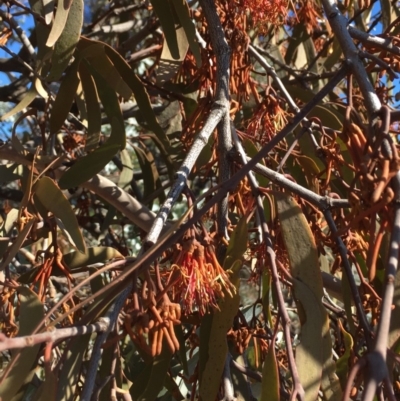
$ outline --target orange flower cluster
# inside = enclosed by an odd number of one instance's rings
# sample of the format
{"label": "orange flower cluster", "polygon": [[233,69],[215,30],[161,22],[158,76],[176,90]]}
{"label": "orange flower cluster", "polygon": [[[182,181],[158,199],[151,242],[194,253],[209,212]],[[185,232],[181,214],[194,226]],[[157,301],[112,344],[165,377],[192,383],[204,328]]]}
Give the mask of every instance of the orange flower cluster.
{"label": "orange flower cluster", "polygon": [[314,1],[315,0],[304,0],[301,4],[301,6],[297,13],[298,20],[303,23],[306,28],[307,33],[311,36],[314,31],[319,29],[318,19],[321,18],[321,11]]}
{"label": "orange flower cluster", "polygon": [[171,289],[173,299],[177,302],[181,302],[184,314],[188,314],[197,311],[202,315],[206,314],[210,309],[214,308],[218,309],[218,299],[223,297],[227,294],[231,297],[235,291],[235,287],[231,283],[227,274],[220,265],[211,247],[204,247],[196,240],[192,238],[184,242],[183,247],[176,261],[173,265],[166,287]]}
{"label": "orange flower cluster", "polygon": [[[181,316],[181,309],[180,305],[163,300],[158,306],[151,305],[146,313],[141,313],[137,316],[126,315],[124,323],[125,328],[132,341],[142,350],[153,357],[161,354],[164,342],[167,346],[172,354],[179,350],[180,344],[175,334],[174,325],[181,324],[180,318]],[[136,320],[135,324],[132,320]]]}
{"label": "orange flower cluster", "polygon": [[253,138],[263,144],[270,140],[273,137],[286,125],[288,113],[282,108],[276,96],[268,95],[259,106],[258,110],[254,113],[252,117],[248,122],[247,133]]}
{"label": "orange flower cluster", "polygon": [[289,0],[243,0],[243,6],[245,9],[250,11],[252,20],[253,20],[255,25],[262,26],[269,23],[276,25],[280,25],[285,23],[288,15],[289,5]]}

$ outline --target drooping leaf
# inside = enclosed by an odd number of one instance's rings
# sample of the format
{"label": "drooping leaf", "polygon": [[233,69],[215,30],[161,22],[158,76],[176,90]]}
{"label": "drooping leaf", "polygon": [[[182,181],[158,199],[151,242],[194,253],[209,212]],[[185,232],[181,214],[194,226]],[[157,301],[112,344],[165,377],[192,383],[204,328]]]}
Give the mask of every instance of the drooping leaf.
{"label": "drooping leaf", "polygon": [[265,359],[263,368],[262,391],[260,401],[280,401],[279,384],[279,375],[276,356],[274,347],[270,347],[268,351],[267,355]]}
{"label": "drooping leaf", "polygon": [[117,119],[113,119],[112,124],[112,132],[108,141],[100,147],[77,161],[70,169],[65,172],[59,181],[59,185],[61,189],[74,188],[91,179],[95,175],[99,173],[111,160],[121,148],[121,137],[125,138],[125,133],[124,128],[120,126]]}
{"label": "drooping leaf", "polygon": [[40,201],[46,209],[53,213],[55,216],[61,220],[66,230],[72,238],[75,245],[80,252],[85,253],[86,249],[85,243],[74,212],[68,200],[52,179],[48,177],[42,177],[36,184],[34,188],[35,195]]}
{"label": "drooping leaf", "polygon": [[338,320],[338,324],[340,328],[341,332],[343,336],[343,342],[345,347],[345,351],[342,355],[338,360],[336,364],[337,372],[340,382],[342,389],[344,389],[347,381],[347,377],[349,372],[350,366],[349,364],[352,350],[353,348],[353,338],[344,328],[340,320]]}
{"label": "drooping leaf", "polygon": [[68,267],[72,271],[80,268],[81,267],[91,265],[97,263],[104,263],[112,259],[121,259],[125,258],[114,248],[108,247],[91,247],[93,248],[88,248],[84,254],[79,252],[73,251],[69,253],[63,255],[63,261]]}
{"label": "drooping leaf", "polygon": [[22,176],[22,168],[19,164],[15,163],[14,164],[0,165],[0,182],[5,183],[11,182],[21,178]]}
{"label": "drooping leaf", "polygon": [[64,351],[64,356],[63,354],[64,361],[61,369],[58,374],[57,396],[56,399],[62,401],[72,401],[75,397],[76,386],[77,386],[80,376],[80,372],[82,363],[87,350],[91,336],[90,334],[72,338]]}
{"label": "drooping leaf", "polygon": [[[237,291],[232,297],[227,294],[219,303],[219,310],[213,311],[203,318],[200,330],[200,360],[199,367],[200,383],[199,392],[201,400],[214,400],[217,396],[225,363],[228,353],[228,349],[226,337],[227,332],[231,326],[239,306],[240,297]],[[242,264],[241,260],[236,260],[230,268],[235,272],[233,277],[231,277],[231,281],[238,286],[238,269]]]}
{"label": "drooping leaf", "polygon": [[227,250],[225,259],[223,265],[224,269],[227,270],[231,268],[235,261],[240,260],[247,248],[247,239],[248,235],[246,217],[242,217],[239,221],[236,227],[231,236],[229,244]]}
{"label": "drooping leaf", "polygon": [[149,96],[145,87],[129,65],[112,47],[105,45],[105,49],[106,53],[113,63],[124,80],[133,92],[136,101],[142,115],[149,129],[154,132],[163,144],[167,151],[170,147],[169,140],[158,122],[150,101]]}
{"label": "drooping leaf", "polygon": [[155,400],[157,396],[164,386],[164,381],[170,366],[172,355],[167,343],[164,340],[161,354],[153,358],[153,360],[134,381],[130,389],[130,393],[133,399],[139,401],[146,401]]}
{"label": "drooping leaf", "polygon": [[37,219],[33,218],[27,222],[24,227],[19,233],[17,237],[12,243],[5,258],[2,262],[0,266],[0,271],[4,270],[11,262],[16,255],[20,249],[25,240],[29,234],[31,230],[33,225],[36,221],[36,220]]}
{"label": "drooping leaf", "polygon": [[112,131],[110,139],[112,138],[113,143],[119,142],[121,149],[124,149],[126,145],[125,129],[124,120],[122,115],[121,108],[119,103],[118,98],[115,92],[99,74],[88,64],[96,84],[97,92],[99,96],[105,112],[111,124]]}
{"label": "drooping leaf", "polygon": [[76,61],[68,70],[65,76],[62,81],[54,103],[51,111],[50,124],[50,134],[55,134],[59,131],[67,117],[69,113],[76,93],[78,88],[79,82],[78,72],[79,61]]}
{"label": "drooping leaf", "polygon": [[[23,385],[30,382],[35,372],[35,363],[41,345],[34,345],[12,353],[12,358],[0,379],[0,396],[4,400],[10,400],[18,393]],[[35,328],[44,317],[44,308],[36,294],[26,287],[18,287],[18,291],[20,299],[20,306],[19,327],[18,336],[26,336],[32,333]]]}
{"label": "drooping leaf", "polygon": [[[204,369],[200,373],[200,387],[199,391],[201,400],[213,400],[216,398],[221,381],[221,378],[228,352],[228,346],[226,340],[226,334],[230,327],[239,307],[240,299],[239,294],[234,294],[233,297],[226,295],[223,301],[219,304],[220,310],[211,312],[210,315],[211,323],[209,327],[209,339],[208,343],[202,342],[202,337],[200,337],[200,348],[206,347],[207,358],[204,362]],[[208,330],[207,325],[203,325],[204,317],[200,330]]]}
{"label": "drooping leaf", "polygon": [[339,62],[342,54],[342,49],[338,41],[335,37],[332,46],[332,51],[328,57],[326,59],[324,63],[324,67],[325,71],[331,71],[333,66]]}
{"label": "drooping leaf", "polygon": [[[79,112],[79,115],[80,121],[84,127],[88,128],[88,123],[87,112],[86,103],[84,97],[83,89],[82,84],[83,83],[79,82],[76,93],[74,97],[75,102]],[[79,80],[80,82],[80,77]]]}
{"label": "drooping leaf", "polygon": [[25,95],[19,103],[12,109],[8,112],[1,116],[0,121],[3,121],[14,115],[30,105],[37,95],[37,91],[33,85],[26,93]]}
{"label": "drooping leaf", "polygon": [[330,338],[328,315],[322,303],[323,287],[317,248],[309,225],[297,202],[289,195],[276,192],[275,197],[285,247],[288,253],[290,267],[293,278],[293,291],[301,324],[300,344],[296,348],[296,362],[301,383],[306,392],[305,399],[309,401],[315,401],[321,386],[325,396],[331,400],[338,400],[341,396],[339,383],[335,372],[335,368],[332,358],[332,346]]}
{"label": "drooping leaf", "polygon": [[190,12],[188,4],[186,0],[171,0],[174,7],[179,20],[185,32],[190,49],[195,57],[196,63],[198,68],[200,68],[202,64],[200,50],[199,45],[196,38],[196,32],[194,24],[190,17]]}
{"label": "drooping leaf", "polygon": [[188,362],[187,358],[186,349],[186,342],[182,325],[176,325],[178,326],[174,326],[176,336],[180,345],[179,351],[178,351],[181,364],[185,373],[185,374],[189,374]]}
{"label": "drooping leaf", "polygon": [[47,25],[49,25],[51,22],[53,15],[55,3],[55,0],[41,0],[41,1],[43,4],[43,13],[40,15],[43,15],[45,19]]}
{"label": "drooping leaf", "polygon": [[131,158],[128,151],[126,149],[122,150],[120,154],[121,158],[121,162],[123,166],[123,168],[120,174],[118,181],[118,185],[119,187],[124,189],[128,187],[131,183],[133,178],[133,166]]}
{"label": "drooping leaf", "polygon": [[157,188],[157,180],[159,181],[158,173],[155,165],[154,158],[151,162],[147,153],[143,150],[137,146],[133,146],[143,173],[144,191],[144,198],[151,196]]}
{"label": "drooping leaf", "polygon": [[[250,157],[254,157],[258,152],[259,150],[254,143],[254,142],[247,138],[246,137],[243,141],[243,146],[246,152],[246,155]],[[255,174],[257,180],[261,187],[268,187],[270,180],[267,178],[259,174]],[[265,165],[263,159],[260,163],[264,165]]]}
{"label": "drooping leaf", "polygon": [[262,278],[262,300],[263,310],[265,318],[271,325],[272,323],[272,318],[270,301],[271,289],[271,275],[268,269],[263,269]]}
{"label": "drooping leaf", "polygon": [[110,88],[123,97],[126,101],[129,100],[132,95],[132,90],[127,84],[121,76],[118,70],[111,61],[107,55],[105,49],[105,45],[99,42],[95,42],[85,49],[84,54],[84,58],[89,62],[92,67],[107,83]]}
{"label": "drooping leaf", "polygon": [[56,374],[52,371],[45,371],[45,379],[39,388],[34,397],[33,401],[56,401],[56,395],[58,382],[58,378]]}
{"label": "drooping leaf", "polygon": [[52,56],[52,66],[47,80],[57,80],[62,74],[69,64],[80,37],[83,20],[83,15],[84,5],[83,0],[74,0],[69,9],[64,9],[64,0],[58,0],[58,6],[55,19],[52,30],[53,34],[50,34],[47,42],[47,46],[51,47],[55,44]]}
{"label": "drooping leaf", "polygon": [[285,55],[285,60],[286,64],[291,64],[297,61],[297,68],[303,68],[306,64],[306,58],[304,54],[304,59],[298,61],[300,51],[303,50],[304,51],[303,42],[306,41],[309,36],[303,24],[297,24],[293,30],[293,34],[291,35],[287,49]]}
{"label": "drooping leaf", "polygon": [[101,130],[101,112],[99,100],[97,93],[96,87],[92,76],[85,65],[85,63],[81,63],[79,67],[79,74],[83,89],[84,96],[86,104],[87,117],[88,121],[88,129],[86,139],[85,149],[88,151],[92,150],[97,147],[100,138]]}
{"label": "drooping leaf", "polygon": [[176,35],[175,28],[175,21],[171,6],[169,0],[151,0],[151,3],[160,21],[165,37],[167,43],[171,53],[174,59],[180,59],[180,54]]}
{"label": "drooping leaf", "polygon": [[164,85],[174,79],[178,73],[181,67],[183,61],[189,48],[189,44],[183,27],[177,27],[175,35],[178,45],[180,56],[178,59],[172,53],[170,49],[166,37],[164,40],[164,44],[162,52],[157,71],[157,85]]}
{"label": "drooping leaf", "polygon": [[328,126],[333,129],[341,131],[343,129],[343,125],[342,121],[344,116],[331,104],[324,104],[322,105],[318,105],[307,115],[310,117],[316,117],[322,121],[324,125]]}
{"label": "drooping leaf", "polygon": [[299,378],[302,385],[305,390],[305,401],[316,401],[321,383],[323,363],[322,340],[323,317],[321,309],[318,304],[320,302],[311,289],[301,281],[294,279],[296,303],[301,323],[301,332],[300,343],[296,348],[296,365],[298,369]]}
{"label": "drooping leaf", "polygon": [[[40,20],[40,22],[35,18],[34,20],[35,24],[35,28],[34,32],[36,36],[36,41],[38,49],[37,54],[37,59],[41,62],[49,51],[49,49],[46,45],[47,39],[50,31],[49,27],[44,25]],[[29,0],[32,11],[44,17],[47,24],[50,24],[51,20],[53,16],[54,0]]]}
{"label": "drooping leaf", "polygon": [[64,5],[64,0],[58,0],[57,5],[57,10],[53,25],[51,30],[46,44],[48,47],[52,47],[56,42],[59,38],[62,33],[67,21],[68,15],[70,8],[66,8]]}

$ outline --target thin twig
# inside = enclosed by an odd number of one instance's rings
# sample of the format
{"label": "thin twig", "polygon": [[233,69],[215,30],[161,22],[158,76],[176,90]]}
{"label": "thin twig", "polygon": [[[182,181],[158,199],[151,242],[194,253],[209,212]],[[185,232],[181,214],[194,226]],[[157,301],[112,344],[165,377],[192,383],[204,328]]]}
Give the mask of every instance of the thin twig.
{"label": "thin twig", "polygon": [[6,13],[6,12],[0,9],[0,16],[3,20],[8,22],[13,30],[16,32],[21,41],[23,45],[27,50],[33,60],[37,59],[36,58],[36,54],[34,48],[31,43],[24,31],[10,13]]}
{"label": "thin twig", "polygon": [[[339,199],[326,196],[321,196],[310,190],[285,177],[284,175],[273,170],[261,164],[257,164],[252,170],[266,177],[279,186],[288,190],[306,200],[320,209],[323,210],[330,208],[347,208],[351,206],[347,199]],[[241,157],[237,154],[234,159],[241,161]],[[246,156],[246,162],[251,161],[250,157]]]}
{"label": "thin twig", "polygon": [[[382,300],[381,309],[374,348],[372,352],[366,356],[367,360],[367,376],[362,401],[368,401],[373,400],[378,387],[386,378],[390,385],[383,387],[388,396],[394,396],[393,391],[393,387],[390,381],[386,362],[391,313],[392,308],[396,273],[399,265],[400,223],[400,204],[398,203],[400,199],[400,186],[395,189],[396,202],[395,206],[393,224],[388,255],[388,260],[385,273],[385,290]],[[400,173],[396,174],[400,177]]]}

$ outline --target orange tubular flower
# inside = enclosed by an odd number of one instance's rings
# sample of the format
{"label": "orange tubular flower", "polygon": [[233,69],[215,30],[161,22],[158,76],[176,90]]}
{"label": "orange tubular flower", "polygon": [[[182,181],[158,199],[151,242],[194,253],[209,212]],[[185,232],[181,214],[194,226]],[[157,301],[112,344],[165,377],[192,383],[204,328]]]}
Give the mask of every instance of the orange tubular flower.
{"label": "orange tubular flower", "polygon": [[170,276],[170,280],[172,287],[172,292],[175,302],[181,302],[184,315],[197,311],[202,315],[206,314],[212,308],[218,309],[218,299],[223,297],[227,294],[231,296],[236,289],[231,283],[227,274],[219,264],[212,249],[207,249],[194,239],[189,239],[183,244],[183,248],[176,264],[172,265],[173,271]]}

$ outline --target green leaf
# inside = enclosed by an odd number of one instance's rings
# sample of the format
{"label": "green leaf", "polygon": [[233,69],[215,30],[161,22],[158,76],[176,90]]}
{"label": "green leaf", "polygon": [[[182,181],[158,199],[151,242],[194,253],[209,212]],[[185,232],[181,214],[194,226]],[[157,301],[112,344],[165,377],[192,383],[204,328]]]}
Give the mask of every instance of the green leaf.
{"label": "green leaf", "polygon": [[183,27],[176,27],[175,35],[178,45],[180,56],[178,59],[173,55],[168,45],[167,38],[164,39],[164,44],[157,71],[157,81],[156,81],[158,85],[164,85],[175,79],[181,67],[186,55],[189,48],[189,44]]}
{"label": "green leaf", "polygon": [[198,69],[201,67],[202,63],[199,45],[196,38],[196,30],[193,22],[190,16],[190,12],[188,4],[186,0],[171,0],[174,7],[179,20],[185,32],[189,46],[195,58]]}
{"label": "green leaf", "polygon": [[74,251],[63,255],[63,261],[68,267],[72,271],[80,268],[86,266],[91,265],[97,263],[104,263],[107,261],[114,259],[123,259],[124,257],[115,248],[109,247],[91,247],[93,248],[88,248],[84,254],[79,252]]}
{"label": "green leaf", "polygon": [[133,146],[135,152],[137,156],[143,174],[144,190],[144,198],[151,196],[157,188],[157,179],[159,182],[158,172],[155,165],[154,159],[150,160],[148,154],[137,146]]}
{"label": "green leaf", "polygon": [[76,388],[80,375],[81,366],[87,350],[91,336],[90,334],[72,338],[69,342],[63,354],[63,362],[61,370],[58,373],[57,395],[56,400],[65,401],[71,401],[75,399]]}
{"label": "green leaf", "polygon": [[170,364],[172,356],[171,352],[165,340],[163,342],[162,351],[160,355],[153,358],[153,360],[134,381],[130,389],[130,394],[135,401],[151,401],[156,399],[159,392],[163,389],[165,380]]}
{"label": "green leaf", "polygon": [[64,0],[58,0],[58,6],[54,23],[46,45],[51,47],[55,44],[54,50],[52,56],[52,66],[47,80],[57,80],[62,74],[69,64],[80,37],[83,20],[83,15],[84,5],[83,0],[74,0],[69,9],[64,9]]}
{"label": "green leaf", "polygon": [[27,222],[24,227],[19,233],[16,239],[14,239],[10,248],[9,249],[7,254],[5,258],[2,262],[0,266],[0,271],[4,270],[9,264],[18,252],[22,246],[22,245],[29,234],[31,230],[33,225],[36,221],[36,220],[37,219],[33,218]]}
{"label": "green leaf", "polygon": [[318,392],[321,384],[323,363],[322,340],[323,317],[319,305],[320,301],[309,287],[299,280],[295,279],[293,283],[295,287],[294,292],[297,307],[301,323],[301,330],[300,343],[296,348],[296,363],[298,370],[300,382],[305,390],[305,401],[315,401],[318,397]]}
{"label": "green leaf", "polygon": [[45,371],[45,381],[41,385],[37,391],[33,400],[34,401],[57,401],[56,396],[57,389],[58,383],[58,378],[53,371]]}
{"label": "green leaf", "polygon": [[[243,146],[246,152],[246,155],[250,157],[254,157],[258,152],[259,151],[253,141],[247,138],[246,137],[243,141]],[[261,175],[256,173],[255,175],[258,182],[262,187],[268,187],[270,180],[267,178]],[[263,165],[265,165],[264,161],[259,162]]]}
{"label": "green leaf", "polygon": [[79,61],[76,61],[67,71],[62,81],[51,111],[50,122],[50,134],[56,134],[60,130],[69,114],[72,105],[74,100],[75,95],[77,91],[79,83],[78,71]]}
{"label": "green leaf", "polygon": [[265,268],[262,273],[262,303],[263,307],[264,317],[271,325],[272,323],[272,317],[270,304],[271,286],[271,275],[269,271],[269,269]]}
{"label": "green leaf", "polygon": [[[49,51],[49,49],[46,45],[47,40],[49,33],[49,28],[35,18],[34,17],[35,27],[33,33],[36,37],[36,40],[38,49],[37,54],[37,59],[41,61],[43,60],[45,56]],[[50,24],[53,16],[53,0],[28,0],[32,11],[44,17],[47,24]]]}
{"label": "green leaf", "polygon": [[58,0],[57,5],[57,9],[56,14],[51,31],[50,32],[46,45],[49,47],[55,46],[54,45],[61,35],[66,24],[70,7],[65,7],[65,3],[64,0]]}
{"label": "green leaf", "polygon": [[0,165],[0,182],[3,183],[7,183],[21,178],[22,176],[22,167],[17,163],[12,163],[14,164]]}
{"label": "green leaf", "polygon": [[300,343],[296,349],[296,362],[301,383],[306,391],[305,401],[313,401],[317,399],[319,389],[322,383],[322,389],[327,399],[336,401],[341,397],[339,384],[332,358],[332,346],[330,338],[328,314],[322,304],[323,290],[322,276],[319,265],[318,251],[309,225],[297,202],[289,195],[276,192],[275,197],[283,238],[288,255],[293,281],[293,291],[301,324],[301,332]]}
{"label": "green leaf", "polygon": [[[219,310],[214,311],[203,317],[202,324],[200,330],[200,362],[199,366],[200,384],[199,391],[200,397],[203,401],[216,399],[221,382],[221,378],[228,352],[228,348],[226,336],[227,332],[232,325],[233,320],[238,310],[241,296],[237,293],[232,297],[226,294],[224,299],[219,302]],[[242,265],[242,261],[236,261],[233,265],[233,270]]]}
{"label": "green leaf", "polygon": [[312,111],[307,115],[310,117],[317,117],[324,125],[336,130],[340,131],[343,129],[343,125],[342,121],[344,117],[332,104],[325,104],[321,105],[316,105]]}
{"label": "green leaf", "polygon": [[186,350],[186,342],[183,329],[183,325],[175,325],[174,328],[176,336],[180,345],[179,350],[178,352],[180,361],[182,365],[184,371],[186,375],[189,375],[189,370],[187,357]]}
{"label": "green leaf", "polygon": [[53,213],[56,217],[60,219],[71,237],[76,247],[80,252],[85,253],[86,249],[85,243],[74,212],[68,200],[52,179],[48,177],[42,177],[36,184],[34,187],[35,197],[37,197],[46,209]]}
{"label": "green leaf", "polygon": [[[297,24],[293,30],[293,34],[290,37],[289,43],[285,55],[285,62],[289,65],[295,62],[299,55],[300,48],[304,47],[301,44],[309,38],[309,36],[303,24]],[[304,67],[306,63],[305,59],[301,61],[297,61],[301,64],[299,67],[300,68]]]}
{"label": "green leaf", "polygon": [[68,170],[64,173],[59,181],[59,185],[61,189],[74,188],[93,178],[93,176],[99,173],[111,160],[120,149],[121,147],[120,141],[122,136],[125,137],[125,133],[124,128],[120,126],[117,119],[113,119],[112,124],[112,132],[108,141],[103,145],[84,157],[80,159]]}
{"label": "green leaf", "polygon": [[79,70],[79,74],[83,90],[86,106],[88,125],[85,148],[87,151],[92,150],[97,147],[100,139],[101,129],[101,111],[97,92],[94,80],[84,63],[80,63]]}
{"label": "green leaf", "polygon": [[119,187],[124,189],[130,186],[131,183],[133,179],[134,174],[133,170],[133,166],[129,152],[125,149],[123,150],[122,150],[120,154],[123,167],[118,180],[118,185]]}
{"label": "green leaf", "polygon": [[340,60],[340,58],[342,54],[342,49],[336,37],[334,39],[332,47],[332,51],[328,57],[326,59],[324,63],[324,70],[327,71],[331,71],[335,64],[337,64]]}
{"label": "green leaf", "polygon": [[323,293],[323,287],[321,273],[319,267],[318,253],[310,227],[305,217],[296,201],[289,195],[282,193],[274,193],[276,203],[284,241],[288,253],[292,276],[297,279],[310,286],[318,297],[322,299]]}
{"label": "green leaf", "polygon": [[19,103],[12,109],[8,112],[1,116],[0,121],[3,121],[14,115],[30,105],[37,95],[37,92],[33,85],[26,93],[25,95]]}
{"label": "green leaf", "polygon": [[342,389],[344,389],[347,381],[347,377],[349,372],[350,366],[349,362],[350,362],[351,355],[353,348],[353,338],[344,328],[340,320],[338,320],[338,324],[340,328],[341,332],[343,336],[345,351],[342,355],[338,360],[336,364],[337,370],[337,374],[339,377]]}
{"label": "green leaf", "polygon": [[276,356],[274,347],[270,347],[264,362],[262,378],[262,388],[260,401],[280,401],[279,384],[279,375]]}
{"label": "green leaf", "polygon": [[99,96],[105,112],[111,124],[112,131],[110,140],[112,136],[114,144],[117,142],[121,145],[121,149],[125,148],[126,144],[125,129],[124,120],[122,115],[121,108],[119,103],[118,98],[115,92],[99,74],[88,64],[91,71],[96,84],[97,92]]}
{"label": "green leaf", "polygon": [[154,132],[163,144],[167,151],[170,147],[170,143],[164,131],[158,122],[150,101],[149,96],[145,87],[129,65],[112,47],[105,45],[105,50],[108,56],[111,60],[124,80],[133,92],[136,101],[140,111],[149,129]]}
{"label": "green leaf", "polygon": [[171,53],[174,59],[179,59],[180,57],[179,49],[175,29],[175,21],[173,13],[170,4],[168,0],[150,0],[151,3],[160,21],[165,37],[167,43]]}
{"label": "green leaf", "polygon": [[127,84],[121,76],[118,70],[107,55],[105,50],[105,46],[103,43],[95,42],[85,49],[83,53],[83,57],[89,62],[92,67],[107,83],[114,91],[122,96],[126,101],[130,99],[132,95],[132,90]]}
{"label": "green leaf", "polygon": [[382,31],[384,32],[388,27],[392,21],[392,8],[391,1],[389,0],[380,0],[381,6],[382,17],[381,22],[382,20]]}
{"label": "green leaf", "polygon": [[344,307],[346,314],[349,318],[347,320],[349,327],[350,331],[354,337],[357,335],[357,329],[355,325],[352,317],[353,313],[352,308],[352,294],[349,281],[346,274],[342,273],[341,287],[342,291],[342,295],[343,299]]}
{"label": "green leaf", "polygon": [[[41,344],[12,352],[12,358],[8,366],[12,368],[6,368],[1,379],[0,390],[0,395],[4,401],[12,399],[20,391],[21,387],[32,380],[36,369],[35,363],[37,359],[38,352]],[[44,317],[44,309],[42,304],[35,293],[25,287],[19,287],[17,290],[20,297],[20,302],[19,329],[18,336],[29,336]]]}
{"label": "green leaf", "polygon": [[227,250],[226,255],[223,266],[224,270],[227,270],[231,268],[235,261],[240,260],[247,249],[247,240],[248,234],[246,217],[244,215],[239,221],[231,236]]}

